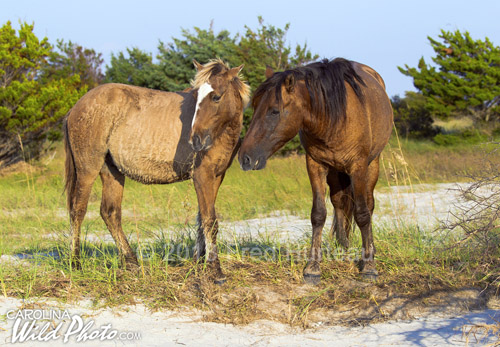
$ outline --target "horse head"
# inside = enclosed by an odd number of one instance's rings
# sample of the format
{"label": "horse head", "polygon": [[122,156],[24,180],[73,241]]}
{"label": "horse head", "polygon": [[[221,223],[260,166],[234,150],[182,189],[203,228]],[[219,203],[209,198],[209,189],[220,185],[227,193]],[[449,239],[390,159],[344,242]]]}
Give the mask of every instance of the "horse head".
{"label": "horse head", "polygon": [[241,79],[239,74],[243,67],[243,65],[232,69],[225,63],[219,59],[215,59],[204,65],[199,64],[195,59],[193,62],[197,70],[195,78],[192,82],[192,86],[197,92],[197,97],[195,111],[193,118],[189,142],[196,152],[210,148],[214,142],[223,132],[229,126],[241,130],[243,118],[243,110],[248,102],[249,94],[249,86]]}

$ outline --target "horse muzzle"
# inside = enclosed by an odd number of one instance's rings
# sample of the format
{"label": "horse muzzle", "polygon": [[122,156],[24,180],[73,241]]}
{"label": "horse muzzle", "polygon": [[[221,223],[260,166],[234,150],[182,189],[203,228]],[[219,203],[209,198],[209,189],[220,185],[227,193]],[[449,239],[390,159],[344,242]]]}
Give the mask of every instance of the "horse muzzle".
{"label": "horse muzzle", "polygon": [[192,148],[195,152],[199,152],[203,150],[206,150],[210,148],[212,144],[212,139],[210,135],[206,135],[202,140],[199,135],[195,134],[194,134],[191,139],[189,143],[190,143]]}
{"label": "horse muzzle", "polygon": [[239,159],[240,165],[242,169],[242,170],[246,171],[253,170],[260,170],[264,168],[265,168],[267,160],[265,156],[258,156],[256,159],[251,156],[247,154],[245,154],[239,157]]}

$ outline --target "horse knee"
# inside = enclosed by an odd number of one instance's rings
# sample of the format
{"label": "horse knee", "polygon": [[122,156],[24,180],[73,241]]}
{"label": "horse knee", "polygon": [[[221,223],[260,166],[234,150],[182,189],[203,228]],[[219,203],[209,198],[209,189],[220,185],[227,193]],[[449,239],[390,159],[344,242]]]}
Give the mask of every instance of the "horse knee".
{"label": "horse knee", "polygon": [[205,233],[210,233],[214,231],[214,230],[218,230],[218,223],[217,219],[212,219],[212,218],[210,219],[202,222],[202,228],[204,229]]}
{"label": "horse knee", "polygon": [[360,209],[356,208],[355,215],[355,220],[360,229],[370,224],[371,222],[371,214],[369,210],[370,209],[364,208]]}
{"label": "horse knee", "polygon": [[323,205],[321,206],[315,206],[311,212],[311,222],[313,227],[318,227],[323,226],[326,220],[327,212],[326,208],[323,203]]}

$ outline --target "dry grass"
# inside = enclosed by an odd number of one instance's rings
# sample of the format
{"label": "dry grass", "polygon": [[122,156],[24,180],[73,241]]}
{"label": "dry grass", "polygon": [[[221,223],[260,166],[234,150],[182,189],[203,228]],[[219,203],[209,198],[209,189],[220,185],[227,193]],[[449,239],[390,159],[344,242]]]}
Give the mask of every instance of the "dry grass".
{"label": "dry grass", "polygon": [[259,319],[267,319],[305,327],[318,322],[327,322],[331,324],[352,324],[374,322],[390,319],[407,319],[416,314],[420,315],[446,309],[450,313],[481,307],[483,300],[479,298],[478,291],[472,291],[470,295],[457,298],[452,295],[460,290],[464,284],[475,285],[465,274],[454,273],[451,280],[444,274],[434,276],[424,275],[419,268],[408,268],[401,280],[401,273],[382,271],[381,279],[375,284],[359,281],[356,268],[352,262],[336,261],[326,261],[323,265],[324,274],[320,285],[312,287],[303,283],[301,276],[302,263],[293,267],[264,262],[225,260],[222,265],[228,276],[227,284],[216,286],[200,265],[189,262],[175,266],[145,264],[144,271],[138,274],[111,267],[95,267],[90,282],[88,269],[83,273],[69,273],[56,267],[29,271],[4,271],[2,275],[8,296],[23,297],[54,297],[67,302],[79,301],[84,298],[93,298],[96,307],[143,303],[152,309],[189,310],[200,310],[207,321],[237,324],[246,324]]}
{"label": "dry grass", "polygon": [[500,322],[496,321],[496,324],[474,324],[466,325],[462,327],[462,338],[468,346],[469,343],[474,344],[484,343],[485,339],[491,339],[492,336],[498,340],[496,342],[485,345],[483,345],[487,347],[500,346]]}
{"label": "dry grass", "polygon": [[[318,287],[304,284],[302,276],[305,261],[298,250],[304,254],[309,246],[306,242],[295,246],[293,251],[282,245],[273,258],[249,256],[238,251],[248,246],[243,240],[236,240],[237,244],[219,244],[223,271],[228,275],[225,285],[216,285],[202,264],[194,263],[189,253],[194,243],[193,237],[175,241],[180,256],[168,252],[164,243],[158,242],[137,252],[143,255],[138,271],[128,271],[121,269],[114,245],[89,243],[85,244],[82,271],[76,271],[69,266],[67,245],[60,244],[54,249],[34,250],[35,258],[1,267],[0,273],[3,295],[24,298],[51,297],[67,302],[76,302],[86,298],[92,298],[96,307],[128,305],[142,303],[151,309],[198,310],[207,321],[237,324],[246,324],[259,319],[266,319],[306,327],[322,322],[329,324],[363,324],[391,319],[408,319],[414,316],[443,311],[458,313],[474,308],[484,307],[487,297],[494,294],[495,286],[485,277],[485,273],[495,273],[500,269],[498,260],[493,259],[487,264],[478,264],[461,251],[451,251],[445,254],[439,252],[446,240],[439,239],[431,242],[414,227],[403,230],[380,229],[375,231],[376,238],[379,279],[376,283],[361,281],[356,264],[356,247],[349,253],[325,252],[329,248],[337,250],[335,243],[327,238],[324,243],[325,258],[322,264],[322,279]],[[480,291],[488,286],[492,287],[481,294]],[[41,255],[53,251],[49,257]],[[354,244],[360,242],[357,235]],[[265,247],[255,243],[253,247]]]}

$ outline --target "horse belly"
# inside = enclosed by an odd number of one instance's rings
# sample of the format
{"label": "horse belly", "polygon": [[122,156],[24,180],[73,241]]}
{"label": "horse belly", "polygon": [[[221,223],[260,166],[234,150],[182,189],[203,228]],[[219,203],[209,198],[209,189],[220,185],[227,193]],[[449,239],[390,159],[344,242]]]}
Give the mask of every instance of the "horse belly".
{"label": "horse belly", "polygon": [[165,184],[185,180],[192,177],[193,155],[186,138],[182,135],[182,124],[179,119],[167,120],[163,122],[152,122],[138,121],[133,117],[113,131],[108,142],[109,152],[118,170],[128,177],[145,184]]}
{"label": "horse belly", "polygon": [[[132,159],[125,158],[125,160],[121,158],[116,165],[119,171],[129,178],[144,184],[167,184],[190,179],[192,176],[192,163],[187,163],[183,165],[177,165],[175,162],[151,160],[150,158]],[[113,161],[117,161],[112,154]]]}

